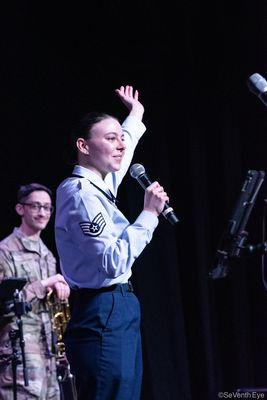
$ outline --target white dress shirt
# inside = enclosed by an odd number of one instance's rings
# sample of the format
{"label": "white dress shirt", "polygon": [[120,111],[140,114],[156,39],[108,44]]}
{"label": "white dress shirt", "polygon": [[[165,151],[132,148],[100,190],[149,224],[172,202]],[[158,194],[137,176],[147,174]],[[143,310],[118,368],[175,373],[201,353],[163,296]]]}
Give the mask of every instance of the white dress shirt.
{"label": "white dress shirt", "polygon": [[145,130],[143,123],[135,117],[128,116],[122,125],[125,136],[126,151],[120,171],[108,174],[105,181],[92,171],[79,165],[75,166],[72,177],[68,178],[61,183],[57,190],[55,232],[57,249],[59,254],[62,273],[69,284],[73,288],[97,288],[109,286],[118,283],[126,283],[132,274],[131,268],[135,260],[150,241],[153,233],[158,223],[158,219],[153,213],[143,210],[132,225],[128,221],[113,201],[113,195],[117,195],[117,189],[128,169],[132,159],[133,153],[139,139]]}

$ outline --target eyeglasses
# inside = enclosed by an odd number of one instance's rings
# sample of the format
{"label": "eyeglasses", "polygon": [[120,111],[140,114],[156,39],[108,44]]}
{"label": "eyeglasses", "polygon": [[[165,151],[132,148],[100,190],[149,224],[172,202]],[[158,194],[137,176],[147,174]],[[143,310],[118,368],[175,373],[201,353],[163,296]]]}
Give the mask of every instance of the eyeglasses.
{"label": "eyeglasses", "polygon": [[30,210],[33,212],[40,212],[43,207],[44,212],[48,214],[52,214],[54,207],[51,205],[42,205],[38,203],[20,203],[20,204],[29,206]]}

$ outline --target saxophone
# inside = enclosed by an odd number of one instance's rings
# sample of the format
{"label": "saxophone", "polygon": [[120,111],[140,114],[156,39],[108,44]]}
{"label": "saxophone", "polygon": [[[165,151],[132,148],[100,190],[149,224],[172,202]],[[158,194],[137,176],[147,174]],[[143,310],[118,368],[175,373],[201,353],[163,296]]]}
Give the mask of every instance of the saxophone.
{"label": "saxophone", "polygon": [[66,329],[68,323],[70,319],[70,311],[69,304],[68,300],[59,300],[52,290],[47,294],[47,302],[49,309],[52,327],[52,331],[54,332],[56,338],[55,347],[55,355],[57,360],[59,360],[63,357],[65,357],[65,346],[63,340],[63,335]]}
{"label": "saxophone", "polygon": [[64,400],[76,400],[77,396],[74,378],[70,371],[70,366],[66,356],[65,347],[63,340],[63,336],[70,318],[70,308],[68,300],[59,300],[52,290],[47,294],[47,302],[52,326],[52,330],[54,338],[55,359],[56,359],[57,376],[60,387],[61,399]]}

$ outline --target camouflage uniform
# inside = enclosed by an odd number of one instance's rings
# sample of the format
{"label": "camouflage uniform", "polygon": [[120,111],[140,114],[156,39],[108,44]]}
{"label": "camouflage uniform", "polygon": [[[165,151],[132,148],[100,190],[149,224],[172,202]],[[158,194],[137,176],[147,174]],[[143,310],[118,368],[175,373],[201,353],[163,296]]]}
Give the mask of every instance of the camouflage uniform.
{"label": "camouflage uniform", "polygon": [[[26,277],[28,282],[23,289],[24,300],[31,304],[32,310],[25,313],[22,317],[25,348],[26,363],[28,374],[29,386],[24,385],[23,371],[22,364],[17,365],[17,396],[18,400],[34,399],[45,400],[59,400],[60,396],[56,373],[55,359],[52,355],[52,339],[51,324],[46,301],[46,289],[42,286],[40,281],[56,273],[56,261],[53,255],[44,244],[41,239],[34,241],[23,235],[19,228],[15,228],[12,234],[0,242],[0,282],[3,278],[14,277]],[[11,329],[18,329],[15,315],[8,314],[0,317],[0,354],[12,354],[12,348],[9,333]],[[13,389],[11,362],[7,363],[2,361],[0,371],[0,400],[13,400]],[[20,351],[19,340],[17,344],[18,351]]]}

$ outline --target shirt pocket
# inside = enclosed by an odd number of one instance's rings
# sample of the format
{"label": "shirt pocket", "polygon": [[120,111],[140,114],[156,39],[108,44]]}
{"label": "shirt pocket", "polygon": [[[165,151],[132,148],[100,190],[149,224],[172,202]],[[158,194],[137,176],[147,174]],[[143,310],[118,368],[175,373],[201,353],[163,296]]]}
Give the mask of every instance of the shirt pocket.
{"label": "shirt pocket", "polygon": [[14,275],[17,277],[24,277],[30,282],[36,281],[37,279],[41,280],[40,272],[40,268],[39,263],[37,259],[38,255],[33,254],[21,253],[14,253],[12,254],[14,265],[14,270],[15,268]]}

